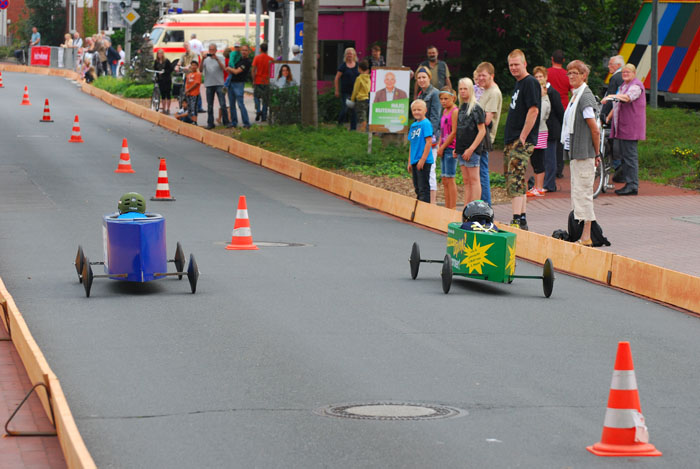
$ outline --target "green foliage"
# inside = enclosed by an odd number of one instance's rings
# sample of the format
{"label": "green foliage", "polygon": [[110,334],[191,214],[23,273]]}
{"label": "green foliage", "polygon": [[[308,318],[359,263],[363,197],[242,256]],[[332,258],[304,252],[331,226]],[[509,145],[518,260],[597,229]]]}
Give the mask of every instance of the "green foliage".
{"label": "green foliage", "polygon": [[9,32],[13,37],[17,46],[17,48],[28,44],[31,34],[30,15],[25,3],[22,9],[18,19],[14,22],[8,25]]}
{"label": "green foliage", "polygon": [[[41,36],[41,45],[56,46],[64,42],[66,15],[65,1],[59,0],[26,0],[25,4],[30,11],[29,22],[29,28],[36,26]],[[29,36],[31,35],[31,31],[29,31]]]}
{"label": "green foliage", "polygon": [[125,45],[125,29],[118,29],[114,31],[114,32],[110,37],[110,38],[112,42],[112,46],[116,49],[117,45],[121,45],[123,49]]}
{"label": "green foliage", "polygon": [[461,55],[449,61],[456,75],[471,77],[476,66],[483,61],[490,61],[496,67],[496,80],[505,95],[513,89],[514,80],[507,69],[507,54],[515,48],[523,50],[526,56],[529,70],[538,65],[550,66],[551,53],[556,49],[563,50],[567,60],[581,59],[593,68],[588,84],[597,94],[608,71],[603,68],[603,59],[615,54],[630,27],[641,4],[641,0],[561,0],[556,2],[508,0],[488,0],[480,2],[466,2],[462,0],[427,0],[422,12],[422,18],[430,22],[427,31],[450,30],[449,39],[461,42]]}
{"label": "green foliage", "polygon": [[672,184],[689,188],[700,189],[700,135],[697,131],[697,124],[700,114],[695,110],[675,107],[654,109],[647,107],[647,139],[638,143],[639,167],[639,178],[665,184]]}
{"label": "green foliage", "polygon": [[135,83],[122,78],[118,78],[106,75],[103,75],[97,78],[96,78],[92,85],[98,88],[105,90],[112,94],[124,94],[125,90]]}
{"label": "green foliage", "polygon": [[2,59],[8,57],[12,55],[14,50],[12,46],[3,47],[5,46],[1,47],[0,48],[0,59]]}
{"label": "green foliage", "polygon": [[150,98],[153,93],[153,84],[132,84],[124,90],[123,96],[126,98]]}
{"label": "green foliage", "polygon": [[87,0],[83,0],[83,16],[82,21],[83,27],[83,37],[86,38],[91,36],[97,33],[97,22],[92,10],[87,7]]}
{"label": "green foliage", "polygon": [[[140,50],[144,45],[145,40],[143,38],[144,33],[150,32],[153,26],[159,18],[159,8],[157,0],[140,0],[140,6],[137,10],[140,16],[139,20],[132,26],[132,50],[141,55]],[[151,57],[153,54],[151,46]]]}
{"label": "green foliage", "polygon": [[238,1],[234,0],[204,0],[200,5],[200,11],[204,10],[212,12],[226,13],[227,12],[238,11],[241,9],[241,5]]}
{"label": "green foliage", "polygon": [[301,109],[300,92],[299,87],[295,86],[283,88],[278,88],[274,86],[270,86],[270,99],[269,103],[271,118],[271,124],[276,125],[288,125],[301,123]]}
{"label": "green foliage", "polygon": [[328,123],[338,122],[337,121],[341,108],[340,98],[335,97],[333,88],[331,87],[318,96],[318,116],[319,122]]}

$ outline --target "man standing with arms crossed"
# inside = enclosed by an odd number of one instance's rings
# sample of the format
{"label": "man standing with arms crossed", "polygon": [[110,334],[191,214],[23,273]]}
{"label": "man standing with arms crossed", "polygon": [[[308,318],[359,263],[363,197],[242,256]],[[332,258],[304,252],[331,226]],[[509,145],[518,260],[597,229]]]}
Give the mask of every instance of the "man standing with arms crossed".
{"label": "man standing with arms crossed", "polygon": [[[485,124],[487,128],[487,134],[484,138],[489,138],[492,145],[495,139],[502,109],[502,95],[498,85],[494,82],[495,70],[493,65],[488,62],[481,62],[476,69],[476,76],[478,84],[483,90],[478,102],[485,111]],[[490,206],[492,204],[490,186],[490,181],[488,151],[484,149],[480,159],[480,179],[482,190],[481,199]],[[484,147],[491,148],[491,145]]]}
{"label": "man standing with arms crossed", "polygon": [[537,141],[539,124],[539,113],[541,101],[541,88],[539,82],[527,72],[527,64],[524,53],[519,49],[515,49],[508,56],[509,71],[516,81],[506,122],[505,134],[504,162],[507,194],[512,197],[512,205],[513,217],[510,225],[524,230],[528,230],[526,218],[526,196],[527,184],[525,178],[525,172]]}

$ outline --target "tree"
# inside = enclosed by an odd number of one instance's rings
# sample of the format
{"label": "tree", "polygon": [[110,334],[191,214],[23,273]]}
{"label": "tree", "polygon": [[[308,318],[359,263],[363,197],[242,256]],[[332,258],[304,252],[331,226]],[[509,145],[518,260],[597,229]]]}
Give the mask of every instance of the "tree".
{"label": "tree", "polygon": [[319,0],[305,0],[303,7],[304,28],[302,64],[301,99],[302,125],[318,127],[317,82],[318,29],[318,12]]}
{"label": "tree", "polygon": [[241,9],[241,5],[238,1],[234,0],[205,0],[201,5],[200,10],[205,10],[213,12],[222,12],[220,13],[228,12],[233,10],[238,11]]}
{"label": "tree", "polygon": [[404,38],[407,16],[407,0],[391,0],[390,7],[387,38],[386,58],[387,66],[392,67],[401,67],[403,63]]}
{"label": "tree", "polygon": [[157,21],[160,15],[158,0],[140,0],[140,6],[137,10],[140,16],[139,20],[132,26],[132,51],[138,51],[143,46],[144,42],[143,34],[147,32],[150,32],[153,26]]}
{"label": "tree", "polygon": [[29,28],[36,26],[41,35],[41,41],[42,45],[50,45],[57,46],[64,42],[64,35],[66,31],[66,13],[65,2],[61,0],[26,0],[26,7],[31,11]]}

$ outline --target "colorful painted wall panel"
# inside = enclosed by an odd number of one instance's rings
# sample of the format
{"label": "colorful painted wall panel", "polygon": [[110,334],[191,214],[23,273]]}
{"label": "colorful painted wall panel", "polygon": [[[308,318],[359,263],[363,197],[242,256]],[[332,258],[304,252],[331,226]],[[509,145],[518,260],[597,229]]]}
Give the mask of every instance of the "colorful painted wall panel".
{"label": "colorful painted wall panel", "polygon": [[[700,61],[697,57],[700,47],[700,1],[677,1],[675,2],[659,2],[658,17],[658,43],[659,91],[689,94],[700,94]],[[624,57],[626,62],[634,64],[637,68],[637,76],[649,89],[650,85],[651,55],[651,22],[652,4],[651,0],[645,0],[620,50],[620,54]]]}

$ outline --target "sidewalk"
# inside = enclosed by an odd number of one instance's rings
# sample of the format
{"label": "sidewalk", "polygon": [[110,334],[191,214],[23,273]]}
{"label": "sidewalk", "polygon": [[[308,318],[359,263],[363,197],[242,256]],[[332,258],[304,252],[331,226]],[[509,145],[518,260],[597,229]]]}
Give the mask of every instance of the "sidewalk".
{"label": "sidewalk", "polygon": [[[700,250],[696,249],[700,237],[700,193],[693,191],[641,181],[638,196],[618,196],[611,191],[600,195],[594,201],[596,218],[612,246],[601,249],[656,265],[700,277]],[[529,197],[527,203],[527,218],[530,231],[550,236],[555,229],[567,229],[568,214],[572,210],[570,199],[570,183],[568,166],[564,166],[564,179],[556,179],[558,191],[539,198]],[[494,150],[488,158],[491,172],[503,173],[503,152]],[[511,204],[494,205],[496,220],[507,223],[512,218]],[[527,178],[533,174],[529,166]],[[621,188],[623,184],[616,184],[616,188]]]}
{"label": "sidewalk", "polygon": [[[18,437],[5,435],[4,424],[32,386],[27,376],[20,358],[12,342],[2,341],[0,345],[0,422],[2,437],[0,437],[0,468],[5,469],[36,468],[65,468],[66,464],[57,437]],[[10,423],[10,429],[20,431],[52,431],[53,429],[36,394],[34,392]],[[0,320],[0,337],[6,337],[6,332]]]}

